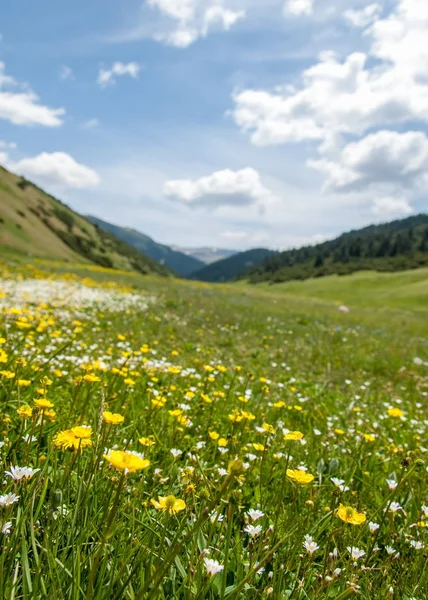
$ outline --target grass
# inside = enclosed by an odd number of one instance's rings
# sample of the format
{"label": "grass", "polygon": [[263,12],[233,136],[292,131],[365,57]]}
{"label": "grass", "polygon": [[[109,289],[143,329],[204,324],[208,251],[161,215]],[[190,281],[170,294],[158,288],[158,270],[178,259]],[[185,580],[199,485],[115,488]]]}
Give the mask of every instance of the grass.
{"label": "grass", "polygon": [[[428,356],[426,310],[415,296],[426,293],[427,271],[389,275],[367,274],[275,286],[213,285],[150,277],[99,268],[40,260],[30,265],[11,255],[3,265],[0,286],[0,392],[2,400],[1,456],[4,483],[1,498],[0,598],[124,599],[241,600],[269,599],[425,599],[428,595],[426,436],[427,432]],[[19,480],[12,466],[37,468]],[[348,315],[337,311],[338,301],[350,304]]]}

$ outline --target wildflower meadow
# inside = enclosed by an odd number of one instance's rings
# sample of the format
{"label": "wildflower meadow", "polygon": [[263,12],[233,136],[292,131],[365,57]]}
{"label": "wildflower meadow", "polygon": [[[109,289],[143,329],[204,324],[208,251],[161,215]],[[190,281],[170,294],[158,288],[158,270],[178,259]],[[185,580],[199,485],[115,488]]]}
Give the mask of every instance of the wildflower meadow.
{"label": "wildflower meadow", "polygon": [[99,268],[5,263],[0,266],[0,391],[2,405],[0,435],[1,478],[0,505],[0,599],[128,600],[348,599],[426,600],[428,596],[428,518],[427,451],[428,348],[426,325],[407,330],[399,318],[377,317],[342,305],[340,298],[328,309],[241,284],[222,286],[140,277]]}

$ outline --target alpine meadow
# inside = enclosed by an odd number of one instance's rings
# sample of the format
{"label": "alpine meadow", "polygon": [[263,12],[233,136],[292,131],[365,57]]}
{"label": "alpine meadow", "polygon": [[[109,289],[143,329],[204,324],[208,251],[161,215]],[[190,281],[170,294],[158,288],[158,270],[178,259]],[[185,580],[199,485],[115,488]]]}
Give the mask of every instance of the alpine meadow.
{"label": "alpine meadow", "polygon": [[[350,309],[330,299],[308,297],[303,290],[250,287],[246,284],[215,285],[159,278],[99,267],[37,260],[30,265],[17,255],[1,265],[1,293],[2,329],[0,339],[2,421],[1,570],[1,598],[142,599],[364,598],[426,599],[428,591],[426,535],[428,519],[427,452],[427,270],[407,282],[424,294],[425,306],[417,307],[407,298],[373,307],[362,297]],[[392,274],[383,274],[383,282],[372,295],[395,297]]]}

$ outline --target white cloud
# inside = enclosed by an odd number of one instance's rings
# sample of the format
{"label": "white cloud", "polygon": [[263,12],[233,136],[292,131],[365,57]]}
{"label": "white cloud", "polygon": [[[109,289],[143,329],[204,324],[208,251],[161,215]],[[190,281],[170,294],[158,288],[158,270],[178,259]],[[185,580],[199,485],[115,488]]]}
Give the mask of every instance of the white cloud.
{"label": "white cloud", "polygon": [[5,74],[5,64],[0,61],[0,119],[5,119],[16,125],[40,125],[50,127],[56,127],[62,124],[62,117],[65,113],[64,108],[54,109],[39,103],[39,96],[27,86],[18,82],[12,77]]}
{"label": "white cloud", "polygon": [[51,153],[43,152],[36,156],[15,161],[6,160],[6,164],[7,168],[34,181],[43,185],[80,189],[90,188],[98,185],[100,179],[97,173],[92,169],[75,161],[75,159],[68,154],[61,152],[55,152]]}
{"label": "white cloud", "polygon": [[299,16],[304,15],[311,15],[313,11],[313,0],[286,0],[284,7],[284,11],[285,15]]}
{"label": "white cloud", "polygon": [[259,174],[255,169],[246,168],[236,171],[227,169],[215,172],[208,176],[195,180],[173,180],[165,182],[163,191],[166,197],[177,200],[189,206],[202,206],[214,208],[222,206],[238,207],[256,205],[263,208],[272,203],[274,199],[272,192],[263,185]]}
{"label": "white cloud", "polygon": [[235,121],[241,129],[250,133],[252,142],[258,145],[266,145],[307,140],[326,140],[336,133],[360,135],[372,127],[387,124],[402,123],[413,120],[422,120],[428,123],[428,85],[403,73],[399,74],[391,67],[366,69],[367,56],[362,53],[350,54],[342,64],[333,52],[322,53],[318,63],[303,72],[303,87],[299,90],[287,88],[279,91],[245,90],[234,95],[235,109],[233,113]]}
{"label": "white cloud", "polygon": [[412,132],[400,133],[389,131],[381,131],[369,135],[357,142],[345,145],[336,161],[324,159],[308,162],[310,166],[327,175],[326,189],[336,191],[358,191],[374,185],[391,186],[396,186],[404,188],[411,188],[428,181],[427,177],[428,169],[428,138],[423,132]]}
{"label": "white cloud", "polygon": [[75,79],[73,70],[69,67],[65,65],[63,65],[60,70],[59,72],[59,76],[62,81],[71,80]]}
{"label": "white cloud", "polygon": [[363,28],[367,27],[371,24],[378,19],[382,11],[382,6],[378,3],[375,3],[368,5],[362,9],[350,9],[345,11],[343,15],[346,20],[353,26],[357,28]]}
{"label": "white cloud", "polygon": [[406,81],[411,77],[415,78],[420,76],[426,80],[426,76],[428,69],[428,2],[424,0],[399,0],[397,7],[387,18],[375,22],[369,32],[373,39],[371,52],[375,57],[391,63],[396,72],[398,77],[403,77]]}
{"label": "white cloud", "polygon": [[[363,33],[369,44],[368,52],[355,52],[342,59],[331,51],[321,53],[317,62],[303,72],[300,81],[287,83],[272,90],[256,89],[243,89],[234,93],[234,109],[231,115],[241,130],[248,133],[253,144],[263,146],[310,141],[317,145],[321,158],[308,161],[308,165],[326,176],[325,191],[363,193],[369,190],[381,197],[400,197],[402,214],[411,208],[401,200],[401,189],[428,188],[428,139],[422,132],[412,131],[403,134],[392,130],[411,126],[414,130],[428,125],[428,2],[424,0],[396,0],[394,7],[386,17],[379,18],[384,5],[373,3],[361,10],[347,11],[345,15],[355,27],[366,27]],[[376,211],[387,205],[379,202]]]}
{"label": "white cloud", "polygon": [[174,29],[168,31],[155,34],[155,39],[177,47],[184,48],[189,46],[200,38],[205,37],[214,29],[227,31],[246,15],[244,10],[232,10],[223,6],[221,0],[205,0],[201,2],[197,0],[147,0],[147,4],[153,8],[157,8],[164,16],[175,21]]}
{"label": "white cloud", "polygon": [[406,198],[390,196],[381,197],[375,198],[372,208],[372,211],[375,215],[387,218],[399,216],[405,216],[410,214],[414,211]]}
{"label": "white cloud", "polygon": [[250,232],[239,230],[227,230],[219,234],[223,239],[230,243],[243,244],[251,245],[264,243],[268,241],[269,237],[266,232],[262,231]]}
{"label": "white cloud", "polygon": [[17,146],[17,144],[13,142],[7,142],[3,140],[0,140],[0,149],[15,149]]}
{"label": "white cloud", "polygon": [[82,126],[85,129],[92,129],[98,127],[99,125],[100,124],[98,119],[96,118],[91,118],[83,123]]}
{"label": "white cloud", "polygon": [[109,85],[113,85],[116,81],[116,77],[129,76],[134,79],[138,78],[139,73],[141,69],[140,65],[135,62],[126,63],[118,62],[114,62],[111,68],[107,69],[101,68],[98,75],[97,82],[101,87],[105,87]]}

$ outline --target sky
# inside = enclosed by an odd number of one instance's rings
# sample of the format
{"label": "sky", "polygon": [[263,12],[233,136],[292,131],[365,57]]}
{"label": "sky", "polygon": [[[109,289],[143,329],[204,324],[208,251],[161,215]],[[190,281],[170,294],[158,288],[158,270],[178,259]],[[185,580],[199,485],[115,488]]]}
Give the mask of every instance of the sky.
{"label": "sky", "polygon": [[255,247],[287,248],[320,242],[342,232],[428,210],[428,0],[415,0],[145,0],[75,0],[72,4],[53,1],[16,0],[2,4],[0,27],[0,163],[35,182],[82,214],[91,214],[114,223],[135,228],[163,243],[187,247],[210,246],[244,249]]}

